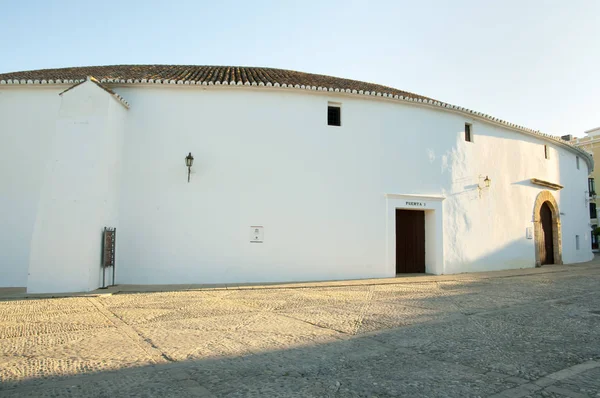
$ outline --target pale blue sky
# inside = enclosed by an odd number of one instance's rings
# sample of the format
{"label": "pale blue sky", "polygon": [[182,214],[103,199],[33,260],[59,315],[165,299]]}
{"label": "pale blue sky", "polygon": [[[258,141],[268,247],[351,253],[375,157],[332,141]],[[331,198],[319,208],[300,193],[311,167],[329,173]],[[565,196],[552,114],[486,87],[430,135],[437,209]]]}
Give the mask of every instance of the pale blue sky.
{"label": "pale blue sky", "polygon": [[548,133],[582,135],[585,130],[600,126],[600,0],[528,0],[376,1],[329,0],[315,1],[213,1],[195,0],[172,1],[0,0],[0,73],[40,68],[135,63],[266,66],[332,75],[384,84],[469,108]]}

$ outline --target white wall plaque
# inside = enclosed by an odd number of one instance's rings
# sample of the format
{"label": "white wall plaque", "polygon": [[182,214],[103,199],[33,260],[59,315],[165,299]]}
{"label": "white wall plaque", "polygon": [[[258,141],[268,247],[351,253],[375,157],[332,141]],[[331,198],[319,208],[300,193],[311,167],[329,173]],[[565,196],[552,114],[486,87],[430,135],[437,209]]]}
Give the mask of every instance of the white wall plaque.
{"label": "white wall plaque", "polygon": [[264,231],[263,226],[251,226],[250,229],[250,242],[253,243],[262,243],[264,239]]}
{"label": "white wall plaque", "polygon": [[526,230],[526,238],[529,239],[533,239],[533,232],[532,227],[527,227]]}

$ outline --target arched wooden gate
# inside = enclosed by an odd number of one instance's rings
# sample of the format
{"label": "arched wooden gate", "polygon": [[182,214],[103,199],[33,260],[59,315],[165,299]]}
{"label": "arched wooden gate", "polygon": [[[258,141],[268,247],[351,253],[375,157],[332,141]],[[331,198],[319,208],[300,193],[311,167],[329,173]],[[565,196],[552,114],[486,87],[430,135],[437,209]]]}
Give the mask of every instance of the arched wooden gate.
{"label": "arched wooden gate", "polygon": [[552,194],[548,191],[542,191],[537,197],[535,202],[533,216],[534,221],[535,251],[536,267],[547,264],[562,264],[562,247],[561,230],[560,215],[557,203]]}

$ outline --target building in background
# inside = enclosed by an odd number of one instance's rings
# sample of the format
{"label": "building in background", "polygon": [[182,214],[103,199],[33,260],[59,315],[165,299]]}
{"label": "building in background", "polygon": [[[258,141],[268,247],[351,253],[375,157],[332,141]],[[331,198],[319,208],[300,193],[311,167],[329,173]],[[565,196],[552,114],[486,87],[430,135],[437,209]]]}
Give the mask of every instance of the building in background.
{"label": "building in background", "polygon": [[593,156],[563,139],[510,123],[482,113],[385,86],[346,79],[270,68],[158,65],[124,65],[15,72],[0,76],[0,286],[25,286],[32,293],[94,290],[108,281],[99,265],[116,252],[116,284],[246,283],[392,277],[399,273],[451,274],[588,261],[592,259],[587,192]]}
{"label": "building in background", "polygon": [[[598,221],[598,201],[595,188],[595,182],[600,176],[600,170],[596,167],[589,176],[588,183],[588,194],[590,214],[591,239],[592,249],[595,251],[599,250],[599,246],[598,237],[594,234],[594,230],[600,225]],[[585,131],[586,136],[578,138],[569,137],[572,143],[592,154],[595,159],[600,158],[600,126],[591,130]]]}

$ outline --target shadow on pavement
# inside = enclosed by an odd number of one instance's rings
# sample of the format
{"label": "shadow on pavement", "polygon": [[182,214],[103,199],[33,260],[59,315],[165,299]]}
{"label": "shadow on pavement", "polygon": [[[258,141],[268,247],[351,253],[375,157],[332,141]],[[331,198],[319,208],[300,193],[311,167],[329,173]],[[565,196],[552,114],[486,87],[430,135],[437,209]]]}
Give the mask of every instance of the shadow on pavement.
{"label": "shadow on pavement", "polygon": [[[31,365],[40,367],[39,378],[14,382],[6,381],[0,387],[0,397],[72,396],[107,397],[123,396],[174,397],[262,397],[295,396],[299,397],[488,396],[522,385],[587,361],[600,361],[600,316],[593,313],[600,308],[600,293],[596,288],[600,279],[597,266],[576,276],[566,273],[533,275],[534,280],[511,279],[487,279],[465,283],[439,282],[439,291],[453,294],[406,295],[387,286],[379,286],[378,309],[368,310],[359,321],[376,331],[358,335],[333,331],[326,341],[289,348],[248,326],[213,342],[213,352],[226,352],[228,345],[236,347],[237,355],[218,355],[206,358],[190,358],[172,362],[173,354],[163,354],[162,363],[127,367],[116,370],[72,376],[52,377],[44,372],[44,358],[36,358]],[[600,364],[573,385],[564,384],[572,390],[581,384],[589,394],[600,393]],[[394,305],[418,311],[411,324],[393,314]],[[265,310],[270,303],[257,300],[254,314]],[[187,339],[186,344],[206,346],[204,341]],[[327,307],[309,300],[304,308]],[[147,342],[163,352],[160,344],[147,337]],[[422,316],[433,310],[435,317]],[[565,386],[556,380],[553,387]],[[395,328],[387,330],[377,330],[385,326]],[[344,289],[339,286],[322,289]],[[316,322],[315,327],[328,327]],[[239,292],[250,295],[255,291]]]}

